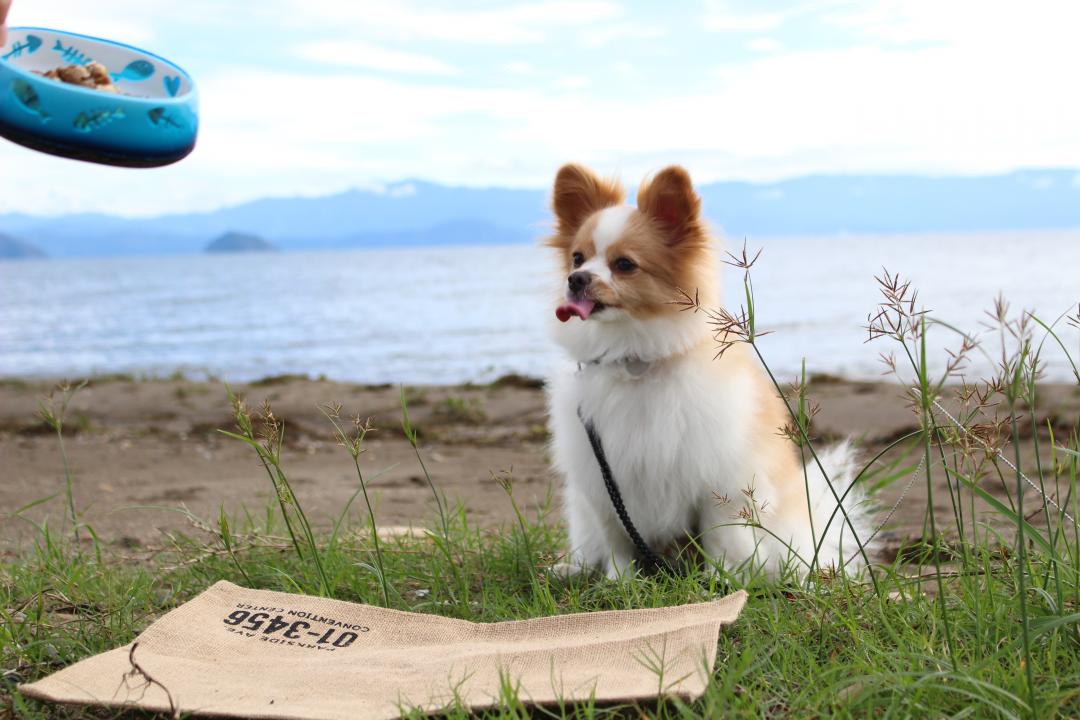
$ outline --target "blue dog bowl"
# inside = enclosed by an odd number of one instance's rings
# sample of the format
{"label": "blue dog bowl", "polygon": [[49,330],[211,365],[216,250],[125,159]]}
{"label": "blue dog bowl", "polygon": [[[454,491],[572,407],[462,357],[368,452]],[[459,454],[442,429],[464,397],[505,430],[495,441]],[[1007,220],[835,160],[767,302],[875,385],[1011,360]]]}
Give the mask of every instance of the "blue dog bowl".
{"label": "blue dog bowl", "polygon": [[[150,53],[119,43],[81,35],[42,28],[17,27],[9,29],[7,44],[0,48],[0,135],[28,148],[68,158],[128,167],[155,167],[177,162],[189,154],[195,146],[198,124],[196,88],[189,75],[176,65]],[[94,60],[107,68],[119,93],[103,92],[43,77],[46,71],[72,65],[86,66]]]}

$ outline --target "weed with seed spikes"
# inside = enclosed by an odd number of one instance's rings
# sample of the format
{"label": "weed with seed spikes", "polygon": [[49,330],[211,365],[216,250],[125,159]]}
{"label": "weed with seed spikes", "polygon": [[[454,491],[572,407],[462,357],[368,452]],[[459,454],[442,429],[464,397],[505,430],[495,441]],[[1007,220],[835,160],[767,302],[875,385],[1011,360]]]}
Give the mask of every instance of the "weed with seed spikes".
{"label": "weed with seed spikes", "polygon": [[258,417],[260,428],[256,430],[252,414],[243,401],[226,384],[226,390],[232,409],[238,432],[219,430],[222,434],[245,443],[255,450],[263,467],[269,478],[291,541],[298,558],[313,563],[319,579],[318,594],[329,595],[332,590],[310,523],[289,481],[281,462],[281,450],[285,429],[284,422],[275,416],[268,401],[264,403]]}
{"label": "weed with seed spikes", "polygon": [[77,543],[80,538],[80,524],[74,498],[74,480],[64,442],[64,426],[69,406],[76,393],[86,387],[88,381],[84,380],[74,386],[66,381],[50,392],[46,398],[39,402],[38,416],[56,435],[63,466],[65,482],[65,494],[72,531]]}
{"label": "weed with seed spikes", "polygon": [[390,607],[390,590],[373,507],[359,461],[365,450],[364,443],[369,433],[373,431],[370,418],[364,420],[357,414],[352,420],[352,432],[347,432],[342,423],[341,414],[342,407],[338,404],[327,404],[319,407],[333,427],[336,438],[340,445],[344,447],[352,459],[359,482],[368,515],[375,565],[369,567],[377,576],[382,592],[383,607]]}

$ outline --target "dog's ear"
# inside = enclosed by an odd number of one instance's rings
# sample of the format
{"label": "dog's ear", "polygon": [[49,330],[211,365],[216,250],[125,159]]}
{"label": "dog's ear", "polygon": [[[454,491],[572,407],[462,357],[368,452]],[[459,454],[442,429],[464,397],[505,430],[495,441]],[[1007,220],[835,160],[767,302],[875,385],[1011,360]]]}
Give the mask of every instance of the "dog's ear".
{"label": "dog's ear", "polygon": [[624,198],[624,191],[616,181],[609,181],[599,178],[587,168],[576,164],[567,164],[560,168],[555,179],[553,195],[553,208],[558,222],[557,229],[559,236],[566,238],[572,237],[591,214],[608,207],[620,204]]}
{"label": "dog's ear", "polygon": [[700,199],[694,190],[689,174],[681,166],[669,166],[663,170],[650,180],[643,182],[638,194],[638,210],[652,219],[660,228],[669,244],[675,244],[692,235],[700,234],[701,228],[699,223]]}

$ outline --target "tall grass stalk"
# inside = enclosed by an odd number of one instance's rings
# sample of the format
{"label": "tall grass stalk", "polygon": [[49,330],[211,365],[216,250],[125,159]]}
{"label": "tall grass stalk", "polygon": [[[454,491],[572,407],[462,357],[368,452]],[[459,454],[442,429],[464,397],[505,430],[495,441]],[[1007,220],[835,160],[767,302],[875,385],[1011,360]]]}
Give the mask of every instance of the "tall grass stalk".
{"label": "tall grass stalk", "polygon": [[[1010,425],[1014,455],[1018,524],[1016,533],[1018,602],[1020,606],[1021,622],[1021,634],[1025,674],[1031,718],[1039,718],[1031,647],[1031,633],[1026,584],[1026,576],[1028,572],[1027,545],[1025,541],[1025,523],[1024,500],[1026,489],[1021,468],[1020,443],[1017,403],[1020,396],[1024,364],[1028,349],[1026,341],[1021,340],[1022,344],[1020,355],[1015,364],[1011,381],[1006,386],[1006,397],[1008,401]],[[1054,554],[1051,546],[1050,555]]]}
{"label": "tall grass stalk", "polygon": [[505,492],[511,505],[521,536],[524,553],[523,571],[527,574],[534,593],[538,595],[543,593],[538,577],[534,552],[529,534],[527,521],[514,495],[513,488],[513,473],[512,469],[492,473],[492,478]]}
{"label": "tall grass stalk", "polygon": [[927,497],[926,504],[930,530],[930,551],[933,560],[942,620],[952,670],[957,670],[957,657],[951,629],[941,565],[942,547],[936,524],[936,514],[934,510],[934,503],[932,446],[934,437],[931,407],[934,398],[931,393],[926,348],[926,316],[921,314],[919,322],[918,384],[919,399],[923,432],[923,440]]}
{"label": "tall grass stalk", "polygon": [[[305,556],[315,567],[319,580],[318,594],[329,596],[332,590],[312,528],[299,500],[293,490],[281,463],[280,453],[284,438],[285,424],[274,415],[268,404],[264,404],[261,416],[261,430],[256,432],[251,414],[241,399],[226,384],[226,390],[239,433],[219,429],[220,433],[245,443],[255,450],[273,486],[282,516],[294,548],[299,559],[304,560]],[[307,550],[302,550],[301,537]],[[297,527],[302,536],[297,538]]]}
{"label": "tall grass stalk", "polygon": [[440,520],[440,524],[444,537],[449,537],[449,529],[445,501],[436,488],[419,449],[418,438],[418,432],[412,423],[409,415],[405,388],[403,385],[400,389],[400,402],[402,414],[402,431],[414,452],[436,504]]}
{"label": "tall grass stalk", "polygon": [[437,489],[421,453],[419,445],[419,432],[412,423],[409,413],[405,387],[400,387],[401,422],[402,431],[414,453],[437,507],[441,533],[435,540],[436,546],[444,557],[453,581],[456,599],[464,617],[469,617],[473,614],[470,601],[471,592],[461,567],[463,561],[454,556],[446,505],[446,500]]}
{"label": "tall grass stalk", "polygon": [[[84,380],[74,386],[66,382],[61,383],[53,393],[39,403],[38,415],[56,435],[63,467],[65,484],[65,497],[71,527],[77,546],[80,539],[80,525],[74,497],[74,477],[70,465],[64,441],[64,426],[69,406],[75,395],[87,385],[88,381]],[[59,399],[56,398],[55,392],[59,392]]]}
{"label": "tall grass stalk", "polygon": [[806,361],[805,356],[801,362],[801,372],[796,394],[797,399],[796,416],[796,424],[798,432],[787,433],[789,437],[799,449],[807,506],[807,515],[809,523],[811,539],[814,544],[814,553],[809,565],[810,574],[817,572],[819,568],[819,550],[820,546],[819,537],[815,529],[814,516],[809,476],[806,459],[806,444],[803,438],[808,437],[810,422],[813,413],[808,404],[807,397],[807,384]]}
{"label": "tall grass stalk", "polygon": [[319,407],[325,416],[330,421],[339,442],[347,451],[352,459],[368,515],[370,532],[376,564],[372,569],[376,572],[382,593],[383,607],[390,607],[390,590],[374,510],[359,460],[365,449],[363,445],[367,435],[372,429],[370,419],[362,421],[359,415],[353,419],[354,432],[350,435],[346,432],[340,421],[341,405],[332,404]]}

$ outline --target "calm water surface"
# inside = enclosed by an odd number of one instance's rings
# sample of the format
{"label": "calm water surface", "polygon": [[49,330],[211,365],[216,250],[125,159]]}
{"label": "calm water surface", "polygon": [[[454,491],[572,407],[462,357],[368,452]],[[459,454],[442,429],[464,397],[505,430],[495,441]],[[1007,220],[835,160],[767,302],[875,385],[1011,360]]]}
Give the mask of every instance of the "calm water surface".
{"label": "calm water surface", "polygon": [[[76,377],[115,372],[165,376],[177,370],[241,381],[274,374],[299,373],[366,382],[436,383],[489,380],[508,371],[542,376],[560,357],[546,335],[558,283],[549,251],[535,247],[505,247],[414,249],[282,254],[0,262],[0,376]],[[967,331],[979,331],[995,295],[1003,292],[1015,309],[1031,307],[1050,320],[1077,307],[1080,297],[1080,231],[1006,234],[761,239],[750,244],[765,249],[754,271],[759,327],[775,331],[760,342],[771,366],[786,378],[795,374],[804,356],[810,370],[863,378],[880,376],[879,352],[890,348],[882,341],[866,344],[866,319],[880,298],[873,277],[885,267],[912,279],[927,309]],[[741,301],[740,274],[725,267],[728,303]],[[1047,375],[1058,380],[1069,376],[1060,352],[1048,357]],[[1062,333],[1072,353],[1080,351],[1075,328]],[[939,332],[938,345],[956,345],[955,340]]]}

